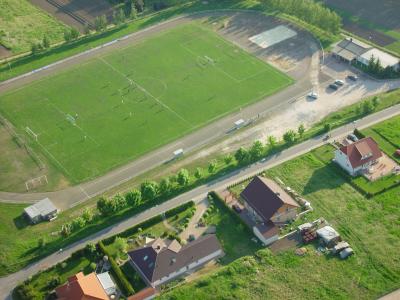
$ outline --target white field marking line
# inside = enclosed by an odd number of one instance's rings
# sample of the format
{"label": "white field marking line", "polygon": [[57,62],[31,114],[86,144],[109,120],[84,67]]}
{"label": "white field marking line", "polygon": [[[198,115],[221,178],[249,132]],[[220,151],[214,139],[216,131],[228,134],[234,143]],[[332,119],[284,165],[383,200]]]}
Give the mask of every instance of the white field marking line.
{"label": "white field marking line", "polygon": [[79,185],[79,189],[84,193],[88,200],[90,197],[90,196],[86,191],[81,185]]}
{"label": "white field marking line", "polygon": [[136,82],[114,67],[101,57],[98,57],[99,61],[100,60],[107,65],[113,70],[117,73],[119,74],[127,80],[132,84],[136,85],[140,90],[152,98],[162,106],[166,108],[168,110],[175,115],[184,122],[191,127],[192,127],[192,124],[186,120],[176,112],[169,107],[156,97],[154,96],[144,88]]}
{"label": "white field marking line", "polygon": [[71,175],[63,165],[48,151],[46,147],[44,147],[38,140],[37,142],[48,155],[63,169],[67,174],[71,176]]}
{"label": "white field marking line", "polygon": [[[262,74],[262,73],[267,71],[268,70],[263,70],[247,77],[242,79],[238,79],[227,72],[217,65],[217,63],[213,63],[212,66],[218,70],[237,83],[242,83],[242,82],[257,76],[258,75]],[[200,55],[188,48],[186,45],[189,42],[186,42],[179,45],[190,53],[197,58],[204,58]]]}
{"label": "white field marking line", "polygon": [[[96,141],[83,130],[80,126],[75,123],[73,126],[78,128],[84,136],[86,136],[91,140],[94,142],[97,147],[100,146]],[[61,110],[54,104],[52,102],[48,101],[49,104],[51,105],[61,114],[67,119],[67,115],[69,115],[65,113]]]}

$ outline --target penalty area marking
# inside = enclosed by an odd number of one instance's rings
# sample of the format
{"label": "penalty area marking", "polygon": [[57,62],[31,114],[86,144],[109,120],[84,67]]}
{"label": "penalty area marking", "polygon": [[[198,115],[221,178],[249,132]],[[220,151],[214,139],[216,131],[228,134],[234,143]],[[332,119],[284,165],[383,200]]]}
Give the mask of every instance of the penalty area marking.
{"label": "penalty area marking", "polygon": [[144,88],[136,82],[117,69],[101,57],[96,58],[98,59],[104,63],[108,66],[114,71],[119,74],[132,84],[136,85],[139,89],[147,95],[154,99],[155,101],[168,110],[175,115],[184,122],[192,128],[192,124],[185,119],[156,97],[154,96]]}

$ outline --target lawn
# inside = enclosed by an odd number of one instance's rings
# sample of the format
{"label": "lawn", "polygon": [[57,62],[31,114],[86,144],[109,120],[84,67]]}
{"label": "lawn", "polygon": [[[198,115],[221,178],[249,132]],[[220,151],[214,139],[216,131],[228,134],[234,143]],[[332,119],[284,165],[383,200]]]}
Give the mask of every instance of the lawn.
{"label": "lawn", "polygon": [[44,36],[46,34],[52,43],[62,41],[63,39],[63,33],[67,26],[58,21],[50,15],[36,7],[27,0],[2,0],[0,3],[0,43],[9,49],[14,53],[18,53],[26,51],[30,51],[31,45],[33,43],[41,42]]}
{"label": "lawn", "polygon": [[250,229],[243,224],[234,216],[234,212],[218,201],[212,199],[211,203],[213,207],[207,216],[203,216],[207,225],[216,226],[216,234],[223,248],[225,256],[220,259],[222,264],[227,264],[242,256],[254,254],[260,248],[260,244],[252,241],[253,235]]}
{"label": "lawn", "polygon": [[276,167],[267,172],[270,177],[279,177],[285,183],[299,192],[312,203],[315,215],[326,218],[340,233],[344,239],[350,243],[355,252],[354,256],[345,261],[326,255],[318,255],[313,244],[306,247],[310,251],[303,257],[297,256],[290,250],[274,255],[268,250],[261,250],[255,255],[245,256],[222,268],[218,272],[177,288],[161,296],[161,299],[303,299],[374,299],[392,290],[400,287],[400,262],[398,258],[398,249],[400,245],[400,209],[396,201],[400,192],[400,188],[394,189],[372,199],[366,199],[359,193],[329,165],[324,164],[319,158],[327,155],[324,147]]}
{"label": "lawn", "polygon": [[[32,147],[41,151],[74,183],[90,179],[194,130],[220,117],[272,94],[290,84],[292,80],[269,65],[224,40],[214,32],[196,23],[178,27],[138,44],[89,61],[81,65],[3,95],[0,101],[1,111],[31,142]],[[33,138],[35,134],[39,135],[37,141]]]}

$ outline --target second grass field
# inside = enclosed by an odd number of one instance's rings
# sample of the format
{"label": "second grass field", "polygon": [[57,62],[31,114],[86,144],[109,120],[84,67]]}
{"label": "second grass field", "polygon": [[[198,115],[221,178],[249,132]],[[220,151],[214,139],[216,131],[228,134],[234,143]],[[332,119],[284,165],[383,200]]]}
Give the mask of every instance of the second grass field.
{"label": "second grass field", "polygon": [[76,66],[55,75],[8,93],[0,98],[0,110],[29,141],[36,151],[41,151],[74,183],[94,178],[153,149],[188,133],[213,120],[274,93],[292,83],[290,78],[262,61],[224,40],[220,36],[203,25],[194,23],[178,27],[134,45],[91,60],[82,65]]}

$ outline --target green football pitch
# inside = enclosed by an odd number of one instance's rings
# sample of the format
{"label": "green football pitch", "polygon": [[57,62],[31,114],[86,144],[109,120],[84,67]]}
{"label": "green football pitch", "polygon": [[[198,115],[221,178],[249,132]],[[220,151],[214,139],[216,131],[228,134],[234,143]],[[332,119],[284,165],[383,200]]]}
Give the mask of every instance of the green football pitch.
{"label": "green football pitch", "polygon": [[74,183],[90,179],[194,130],[220,117],[278,91],[293,82],[289,77],[225,40],[208,28],[196,22],[177,27],[132,46],[117,50],[33,83],[17,90],[6,93],[0,97],[0,111],[12,122],[19,132],[25,135],[34,149],[39,149]]}

